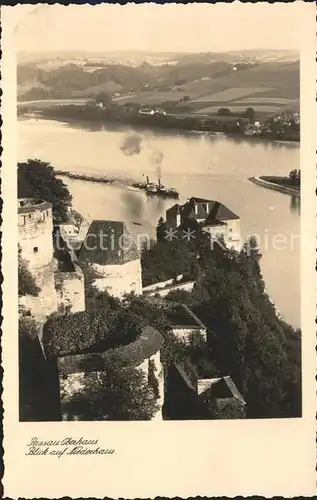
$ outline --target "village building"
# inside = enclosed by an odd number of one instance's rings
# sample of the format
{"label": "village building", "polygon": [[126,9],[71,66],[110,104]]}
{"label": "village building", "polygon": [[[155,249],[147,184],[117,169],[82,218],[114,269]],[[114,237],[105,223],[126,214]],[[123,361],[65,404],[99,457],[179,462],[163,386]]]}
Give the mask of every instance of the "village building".
{"label": "village building", "polygon": [[246,417],[246,403],[230,376],[226,376],[217,378],[202,378],[187,358],[182,361],[176,361],[170,364],[165,377],[165,396],[163,412],[165,419],[177,420],[218,419],[228,418],[233,419],[241,419]]}
{"label": "village building", "polygon": [[207,340],[207,328],[186,304],[179,302],[166,301],[159,298],[148,296],[149,302],[154,304],[163,311],[166,320],[176,338],[182,341],[186,344],[198,342],[202,339],[205,343]]}
{"label": "village building", "polygon": [[191,221],[198,223],[202,230],[209,233],[212,237],[217,238],[223,237],[225,243],[228,248],[233,248],[240,251],[241,244],[240,223],[240,218],[228,208],[220,202],[196,197],[192,197],[183,205],[176,204],[166,211],[166,222],[168,226],[173,229],[179,229]]}
{"label": "village building", "polygon": [[88,265],[96,272],[96,278],[93,284],[101,291],[107,291],[109,294],[120,298],[125,294],[133,292],[136,294],[142,294],[142,285],[140,252],[131,234],[125,224],[120,221],[93,220],[88,230],[80,249],[77,253],[78,263],[83,266]]}

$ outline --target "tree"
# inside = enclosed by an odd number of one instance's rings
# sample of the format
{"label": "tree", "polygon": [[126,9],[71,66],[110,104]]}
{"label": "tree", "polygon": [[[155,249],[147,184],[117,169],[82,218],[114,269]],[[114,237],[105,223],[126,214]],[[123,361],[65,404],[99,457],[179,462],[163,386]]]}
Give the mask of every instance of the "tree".
{"label": "tree", "polygon": [[65,405],[64,409],[68,414],[75,415],[81,420],[114,420],[118,421],[135,420],[150,420],[158,410],[157,397],[142,371],[131,366],[119,364],[118,359],[108,363],[105,372],[93,373],[87,373],[85,377],[84,388],[79,392],[74,394]]}
{"label": "tree", "polygon": [[111,102],[111,96],[105,92],[100,92],[102,93],[97,94],[95,98],[95,99],[97,103],[100,103],[104,106],[102,107],[107,107]]}
{"label": "tree", "polygon": [[231,114],[231,112],[229,108],[220,108],[219,110],[218,108],[217,114],[221,116],[230,116]]}
{"label": "tree", "polygon": [[212,420],[217,419],[241,419],[245,418],[245,409],[243,405],[238,401],[233,398],[229,401],[227,401],[223,408],[220,409],[216,399],[211,397],[205,397],[200,403],[200,418]]}
{"label": "tree", "polygon": [[289,179],[290,177],[291,183],[295,186],[300,186],[301,176],[301,171],[296,169],[292,170],[291,170],[289,174]]}
{"label": "tree", "polygon": [[158,223],[156,230],[156,234],[157,242],[167,242],[166,238],[167,230],[167,225],[163,217],[160,217]]}
{"label": "tree", "polygon": [[177,238],[172,241],[167,241],[167,243],[159,241],[148,249],[149,248],[144,248],[141,255],[142,275],[143,284],[144,286],[177,277],[179,274],[190,273],[195,256],[194,252],[184,239]]}
{"label": "tree", "polygon": [[19,297],[29,295],[34,296],[38,296],[40,289],[36,284],[35,280],[28,268],[26,262],[22,259],[21,254],[21,250],[19,247],[18,256],[18,293]]}
{"label": "tree", "polygon": [[255,119],[256,114],[254,109],[252,107],[248,107],[244,113],[244,117],[251,120],[252,121],[256,120]]}
{"label": "tree", "polygon": [[20,421],[52,421],[60,419],[58,385],[58,379],[53,369],[53,374],[50,365],[44,358],[42,348],[39,341],[38,335],[40,331],[40,325],[36,322],[32,316],[23,316],[19,318],[19,413]]}
{"label": "tree", "polygon": [[48,163],[37,159],[31,160],[30,159],[26,162],[18,163],[18,198],[38,198],[46,201],[52,203],[53,207],[53,218],[56,223],[68,221],[68,215],[71,205],[72,197],[67,187],[62,180],[58,179],[53,167]]}
{"label": "tree", "polygon": [[300,334],[277,317],[274,306],[266,292],[259,264],[260,256],[255,239],[251,239],[240,253],[218,249],[205,253],[204,262],[205,270],[200,285],[205,292],[198,298],[195,290],[191,293],[193,300],[193,310],[208,328],[208,343],[213,362],[222,374],[230,374],[247,402],[247,418],[286,417],[301,416],[301,406]]}

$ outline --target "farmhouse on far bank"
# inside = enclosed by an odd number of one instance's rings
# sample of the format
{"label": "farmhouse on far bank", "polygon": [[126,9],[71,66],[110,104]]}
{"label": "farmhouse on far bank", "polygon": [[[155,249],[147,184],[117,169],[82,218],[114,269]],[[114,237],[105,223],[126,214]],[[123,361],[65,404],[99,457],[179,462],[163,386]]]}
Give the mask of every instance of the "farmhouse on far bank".
{"label": "farmhouse on far bank", "polygon": [[173,229],[181,228],[187,221],[196,221],[204,231],[209,233],[214,237],[218,237],[222,236],[227,247],[239,250],[241,246],[240,223],[240,217],[220,202],[196,197],[191,197],[184,205],[175,204],[166,211],[166,224]]}

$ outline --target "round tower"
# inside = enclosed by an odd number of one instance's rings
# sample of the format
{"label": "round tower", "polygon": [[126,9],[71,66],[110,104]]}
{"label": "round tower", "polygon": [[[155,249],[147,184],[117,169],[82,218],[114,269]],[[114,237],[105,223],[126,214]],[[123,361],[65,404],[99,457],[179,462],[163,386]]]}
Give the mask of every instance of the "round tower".
{"label": "round tower", "polygon": [[41,199],[29,198],[18,199],[18,238],[21,258],[27,263],[29,269],[41,291],[40,295],[43,308],[50,311],[55,310],[56,294],[54,281],[53,258],[53,239],[52,235],[53,229],[52,204]]}
{"label": "round tower", "polygon": [[53,255],[53,246],[52,233],[53,229],[52,210],[52,204],[39,199],[25,198],[18,200],[18,214],[19,242],[21,249],[21,257],[28,262],[30,271],[40,272],[44,268],[52,263]]}

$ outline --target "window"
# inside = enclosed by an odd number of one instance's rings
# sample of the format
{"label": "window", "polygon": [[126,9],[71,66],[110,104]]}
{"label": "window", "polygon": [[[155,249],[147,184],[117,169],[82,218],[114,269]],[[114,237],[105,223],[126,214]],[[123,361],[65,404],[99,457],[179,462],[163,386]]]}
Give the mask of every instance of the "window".
{"label": "window", "polygon": [[32,214],[28,214],[28,218],[31,218],[32,216]]}
{"label": "window", "polygon": [[33,253],[38,253],[38,247],[34,247],[33,249]]}

